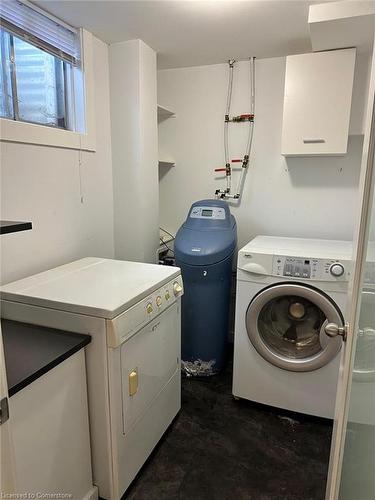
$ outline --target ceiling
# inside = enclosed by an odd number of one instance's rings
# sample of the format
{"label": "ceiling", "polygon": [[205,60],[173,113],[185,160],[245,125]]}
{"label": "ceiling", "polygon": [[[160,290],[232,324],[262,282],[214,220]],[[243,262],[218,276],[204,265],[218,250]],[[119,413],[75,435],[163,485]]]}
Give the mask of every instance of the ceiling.
{"label": "ceiling", "polygon": [[106,42],[110,43],[140,38],[158,52],[158,65],[159,69],[213,64],[223,62],[230,58],[245,59],[251,55],[261,58],[280,56],[311,51],[311,46],[307,21],[309,5],[316,2],[301,0],[143,0],[134,1],[120,0],[36,0],[38,5],[73,26],[84,27]]}

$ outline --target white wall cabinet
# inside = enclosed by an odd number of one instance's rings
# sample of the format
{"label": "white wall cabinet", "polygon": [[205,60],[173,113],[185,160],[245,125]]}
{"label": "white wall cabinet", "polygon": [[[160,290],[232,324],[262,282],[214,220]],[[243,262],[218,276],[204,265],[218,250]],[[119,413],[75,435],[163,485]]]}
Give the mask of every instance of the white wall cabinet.
{"label": "white wall cabinet", "polygon": [[347,149],[354,72],[356,49],[345,49],[288,56],[286,60],[286,69],[284,103],[282,135],[282,155],[289,156],[344,155]]}

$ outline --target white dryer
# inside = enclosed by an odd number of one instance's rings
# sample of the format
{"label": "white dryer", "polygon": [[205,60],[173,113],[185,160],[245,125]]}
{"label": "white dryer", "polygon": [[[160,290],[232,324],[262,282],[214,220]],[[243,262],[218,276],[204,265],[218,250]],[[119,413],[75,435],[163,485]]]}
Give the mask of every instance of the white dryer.
{"label": "white dryer", "polygon": [[351,263],[352,242],[340,241],[258,236],[239,251],[238,264],[235,331],[233,391],[234,396],[294,411],[333,419],[342,341],[340,337],[328,337],[324,329],[329,322],[343,325]]}
{"label": "white dryer", "polygon": [[180,305],[183,286],[179,268],[141,263],[97,258],[85,258],[4,286],[0,290],[2,314],[4,318],[57,328],[63,330],[90,334],[93,339],[87,349],[87,371],[90,426],[94,484],[98,486],[100,497],[109,500],[119,500],[169,425],[180,409]]}

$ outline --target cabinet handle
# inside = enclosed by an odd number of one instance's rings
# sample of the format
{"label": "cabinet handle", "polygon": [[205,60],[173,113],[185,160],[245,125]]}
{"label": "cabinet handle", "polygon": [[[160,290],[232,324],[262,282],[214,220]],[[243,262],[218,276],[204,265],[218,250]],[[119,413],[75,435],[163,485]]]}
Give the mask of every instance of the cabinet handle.
{"label": "cabinet handle", "polygon": [[303,143],[306,144],[313,144],[324,143],[326,142],[325,139],[319,138],[315,139],[303,139]]}
{"label": "cabinet handle", "polygon": [[138,373],[137,369],[134,369],[129,375],[129,396],[131,396],[135,395],[138,389]]}

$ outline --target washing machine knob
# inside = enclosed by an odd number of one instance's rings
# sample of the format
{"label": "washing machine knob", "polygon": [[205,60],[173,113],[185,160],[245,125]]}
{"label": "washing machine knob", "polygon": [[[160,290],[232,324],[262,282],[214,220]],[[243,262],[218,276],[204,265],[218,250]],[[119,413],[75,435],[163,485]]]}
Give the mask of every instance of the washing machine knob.
{"label": "washing machine knob", "polygon": [[335,263],[331,265],[329,270],[330,270],[331,275],[338,277],[342,276],[344,274],[345,270],[343,265],[339,263]]}
{"label": "washing machine knob", "polygon": [[177,282],[174,282],[173,287],[174,295],[177,296],[181,293],[183,289],[182,290],[182,286]]}

